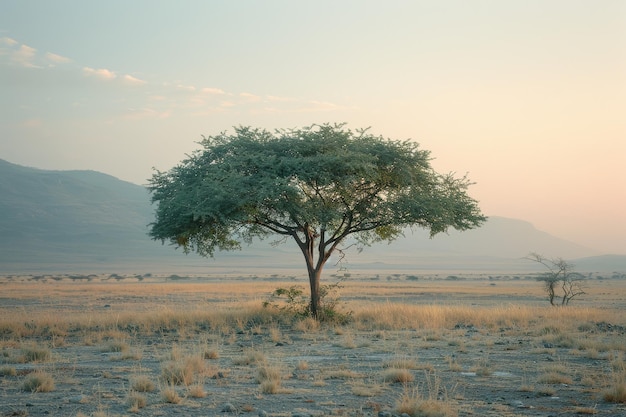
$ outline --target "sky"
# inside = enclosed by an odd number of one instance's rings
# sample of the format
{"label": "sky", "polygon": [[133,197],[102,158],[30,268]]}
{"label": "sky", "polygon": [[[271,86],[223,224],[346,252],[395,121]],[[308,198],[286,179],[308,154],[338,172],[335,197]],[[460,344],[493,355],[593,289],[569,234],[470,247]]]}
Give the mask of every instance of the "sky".
{"label": "sky", "polygon": [[16,164],[45,169],[92,169],[138,184],[146,184],[155,170],[168,170],[198,148],[200,139],[243,125],[273,130],[344,121],[352,129],[369,127],[372,133],[393,139],[412,139],[431,152],[435,170],[466,175],[475,183],[469,190],[486,215],[525,219],[539,229],[605,253],[626,253],[626,1],[530,0],[386,1],[356,0],[163,1],[4,0],[0,2],[0,158]]}

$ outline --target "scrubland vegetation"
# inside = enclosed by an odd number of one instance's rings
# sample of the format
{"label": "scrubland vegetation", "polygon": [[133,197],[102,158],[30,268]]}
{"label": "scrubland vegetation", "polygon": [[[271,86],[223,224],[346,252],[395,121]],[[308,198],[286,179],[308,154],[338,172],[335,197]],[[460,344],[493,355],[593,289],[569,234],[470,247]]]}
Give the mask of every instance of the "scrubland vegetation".
{"label": "scrubland vegetation", "polygon": [[331,305],[339,314],[322,323],[294,312],[285,300],[271,296],[276,290],[305,284],[303,280],[288,276],[159,277],[151,274],[129,275],[89,275],[84,280],[69,276],[0,276],[0,415],[60,415],[79,416],[248,414],[276,416],[333,415],[360,416],[445,416],[625,415],[626,405],[626,279],[589,277],[585,295],[565,307],[551,307],[539,282],[532,276],[357,274],[329,277],[329,284],[343,277]]}

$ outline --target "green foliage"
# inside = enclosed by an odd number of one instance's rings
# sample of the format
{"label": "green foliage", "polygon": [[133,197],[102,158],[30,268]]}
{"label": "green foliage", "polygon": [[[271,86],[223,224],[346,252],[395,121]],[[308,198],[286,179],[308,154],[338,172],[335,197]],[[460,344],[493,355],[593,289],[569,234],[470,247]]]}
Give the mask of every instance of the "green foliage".
{"label": "green foliage", "polygon": [[319,304],[319,281],[322,268],[333,252],[340,250],[347,236],[353,237],[361,247],[380,241],[392,241],[402,235],[403,229],[414,226],[427,228],[432,236],[450,228],[464,230],[479,226],[485,219],[474,200],[465,193],[471,183],[464,177],[459,179],[450,174],[440,175],[430,167],[430,154],[413,141],[395,141],[372,135],[365,130],[350,131],[341,124],[324,124],[272,133],[248,127],[237,127],[233,135],[222,134],[204,139],[201,143],[203,147],[171,170],[154,174],[149,185],[153,203],[158,203],[155,221],[151,224],[150,237],[207,256],[213,256],[215,251],[239,249],[242,242],[250,243],[255,238],[277,235],[284,240],[293,239],[304,255],[311,285],[311,305],[313,317],[317,317]]}
{"label": "green foliage", "polygon": [[[263,302],[263,308],[271,308],[286,312],[300,318],[312,317],[311,304],[302,287],[297,285],[293,285],[288,288],[279,287],[271,294],[270,299]],[[339,282],[331,284],[320,286],[320,298],[319,309],[317,317],[320,321],[330,322],[340,324],[346,324],[351,320],[352,312],[343,312],[339,310],[339,295],[338,293],[342,285]]]}

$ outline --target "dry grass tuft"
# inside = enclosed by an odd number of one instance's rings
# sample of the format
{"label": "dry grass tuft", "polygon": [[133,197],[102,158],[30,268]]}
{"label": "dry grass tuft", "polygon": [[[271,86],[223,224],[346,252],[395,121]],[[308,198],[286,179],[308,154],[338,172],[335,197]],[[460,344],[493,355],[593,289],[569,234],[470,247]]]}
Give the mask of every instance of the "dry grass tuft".
{"label": "dry grass tuft", "polygon": [[396,411],[400,414],[405,413],[412,417],[458,417],[458,412],[452,403],[447,398],[447,393],[440,398],[440,393],[445,391],[441,385],[441,380],[435,375],[426,371],[423,388],[421,391],[417,386],[413,390],[405,389],[396,406]]}
{"label": "dry grass tuft", "polygon": [[120,340],[115,340],[108,342],[106,346],[104,346],[101,350],[102,352],[123,353],[129,351],[130,347],[128,343],[124,341]]}
{"label": "dry grass tuft", "polygon": [[412,392],[407,392],[405,391],[396,405],[396,410],[398,414],[407,414],[412,417],[458,417],[458,412],[450,403],[432,398],[423,398],[416,389]]}
{"label": "dry grass tuft", "polygon": [[415,378],[413,374],[407,369],[393,368],[385,369],[382,374],[382,378],[384,382],[393,383],[401,383],[405,384],[406,383],[413,382]]}
{"label": "dry grass tuft", "polygon": [[220,356],[219,351],[216,346],[211,348],[206,348],[203,353],[203,355],[204,359],[208,359],[212,360],[219,359]]}
{"label": "dry grass tuft", "polygon": [[51,356],[51,352],[48,348],[34,345],[30,345],[22,348],[21,351],[22,356],[21,357],[23,362],[44,362],[50,360]]}
{"label": "dry grass tuft", "polygon": [[184,385],[188,386],[195,382],[197,377],[203,373],[206,369],[205,364],[202,358],[198,356],[190,356],[174,361],[170,361],[163,364],[161,377],[164,382],[171,385]]}
{"label": "dry grass tuft", "polygon": [[264,366],[259,367],[256,379],[257,383],[259,383],[261,392],[265,394],[275,394],[281,392],[281,372],[280,368],[273,366],[264,365]]}
{"label": "dry grass tuft", "polygon": [[139,412],[140,409],[144,408],[147,404],[147,400],[146,396],[138,392],[132,391],[128,394],[127,402],[130,408],[129,411],[132,412]]}
{"label": "dry grass tuft", "polygon": [[0,376],[15,376],[17,375],[17,371],[15,367],[9,366],[4,366],[0,367]]}
{"label": "dry grass tuft", "polygon": [[557,372],[548,372],[539,376],[537,382],[547,384],[572,384],[572,379],[567,376]]}
{"label": "dry grass tuft", "polygon": [[544,372],[538,377],[537,381],[538,383],[553,384],[572,384],[572,378],[566,375],[568,372],[568,368],[566,364],[561,362],[557,362],[546,366],[543,370]]}
{"label": "dry grass tuft", "polygon": [[320,323],[316,320],[310,317],[308,317],[298,321],[294,324],[294,330],[309,334],[316,332],[320,330]]}
{"label": "dry grass tuft", "polygon": [[167,386],[161,389],[161,394],[164,401],[168,403],[175,404],[180,404],[183,400],[178,393],[175,387],[171,386]]}
{"label": "dry grass tuft", "polygon": [[204,382],[202,381],[198,381],[188,387],[189,396],[193,397],[194,398],[203,398],[207,396],[207,394],[204,388]]}
{"label": "dry grass tuft", "polygon": [[25,391],[34,392],[52,392],[55,388],[55,383],[53,377],[49,373],[42,371],[35,371],[27,376],[22,385],[22,389]]}
{"label": "dry grass tuft", "polygon": [[153,392],[155,389],[155,385],[148,376],[142,375],[131,378],[131,390],[138,392]]}
{"label": "dry grass tuft", "polygon": [[[622,367],[621,369],[614,370],[612,373],[612,379],[611,377],[610,387],[603,392],[603,397],[606,401],[614,403],[626,403],[626,367]],[[623,360],[622,363],[623,366]]]}
{"label": "dry grass tuft", "polygon": [[251,349],[244,352],[242,356],[233,359],[233,364],[239,366],[246,365],[244,366],[255,364],[261,364],[266,362],[266,357],[263,352]]}

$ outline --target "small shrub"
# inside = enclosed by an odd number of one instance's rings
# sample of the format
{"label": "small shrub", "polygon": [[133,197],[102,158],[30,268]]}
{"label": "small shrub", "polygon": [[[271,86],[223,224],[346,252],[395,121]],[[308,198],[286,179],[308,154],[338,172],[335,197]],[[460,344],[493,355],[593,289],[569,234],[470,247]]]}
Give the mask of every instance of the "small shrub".
{"label": "small shrub", "polygon": [[491,363],[488,358],[481,358],[476,366],[473,368],[477,376],[484,376],[482,377],[490,376],[493,372],[491,365]]}
{"label": "small shrub", "polygon": [[558,372],[553,371],[542,374],[538,379],[538,383],[553,384],[571,384],[572,380],[571,378]]}
{"label": "small shrub", "polygon": [[408,369],[388,368],[383,373],[383,381],[393,383],[404,383],[402,384],[408,383],[414,381],[414,376]]}
{"label": "small shrub", "polygon": [[44,362],[49,360],[51,356],[51,352],[48,348],[35,346],[30,346],[21,349],[22,355],[24,362]]}
{"label": "small shrub", "polygon": [[151,392],[155,390],[155,386],[148,376],[142,375],[144,376],[138,376],[131,379],[131,390],[138,392]]}
{"label": "small shrub", "polygon": [[16,376],[17,374],[15,367],[7,366],[3,366],[1,367],[0,368],[0,376]]}
{"label": "small shrub", "polygon": [[275,394],[279,392],[281,387],[281,373],[279,368],[270,366],[263,366],[258,369],[256,381],[262,386],[260,388],[262,393],[267,394]]}
{"label": "small shrub", "polygon": [[207,393],[204,389],[204,385],[201,381],[193,384],[189,387],[188,392],[189,390],[189,395],[194,398],[202,398],[206,397]]}
{"label": "small shrub", "polygon": [[129,350],[129,346],[126,342],[117,340],[108,343],[107,346],[104,347],[100,350],[103,352],[119,353],[126,352]]}
{"label": "small shrub", "polygon": [[173,404],[178,404],[182,402],[182,399],[174,387],[170,386],[166,386],[168,387],[163,388],[161,392],[163,398],[165,402]]}
{"label": "small shrub", "polygon": [[127,401],[130,407],[129,411],[134,412],[138,412],[142,408],[144,408],[147,404],[147,398],[143,395],[135,391],[131,391],[128,396]]}
{"label": "small shrub", "polygon": [[[262,303],[264,308],[272,308],[289,313],[302,318],[312,316],[310,305],[310,299],[305,293],[301,286],[295,285],[288,288],[278,288],[272,293],[271,298]],[[342,312],[338,310],[339,300],[338,292],[342,287],[340,282],[331,284],[322,285],[319,290],[319,307],[317,319],[322,322],[327,322],[341,324],[348,324],[352,319],[352,312]]]}
{"label": "small shrub", "polygon": [[412,417],[454,417],[458,416],[458,412],[449,403],[432,398],[425,398],[421,396],[417,390],[410,392],[405,392],[397,403],[396,410],[398,414],[407,414]]}
{"label": "small shrub", "polygon": [[162,366],[162,379],[167,383],[171,385],[183,385],[190,386],[195,380],[196,376],[202,373],[206,369],[202,358],[193,356],[176,361],[172,361],[168,362]]}
{"label": "small shrub", "polygon": [[613,372],[611,384],[609,388],[604,391],[603,397],[606,401],[614,403],[626,403],[626,369],[622,369],[621,371],[617,372]]}
{"label": "small shrub", "polygon": [[[396,406],[396,410],[399,415],[405,413],[412,417],[458,417],[458,412],[453,406],[447,398],[447,394],[445,388],[441,386],[441,381],[435,374],[425,372],[424,387],[421,392],[418,388],[411,390],[405,389]],[[443,399],[440,399],[440,392],[444,392]]]}
{"label": "small shrub", "polygon": [[220,357],[219,352],[217,348],[209,348],[205,350],[204,349],[203,355],[204,359],[209,359],[214,360],[212,359],[217,359]]}
{"label": "small shrub", "polygon": [[279,393],[280,389],[280,381],[272,380],[268,380],[261,382],[260,387],[260,389],[261,393],[266,394],[275,394]]}
{"label": "small shrub", "polygon": [[262,352],[253,350],[247,350],[245,354],[237,358],[233,359],[233,364],[241,366],[242,365],[246,365],[257,364],[266,362],[266,357]]}
{"label": "small shrub", "polygon": [[43,371],[37,371],[28,375],[24,381],[21,388],[25,391],[34,392],[49,392],[54,390],[55,386],[53,377],[49,374]]}

